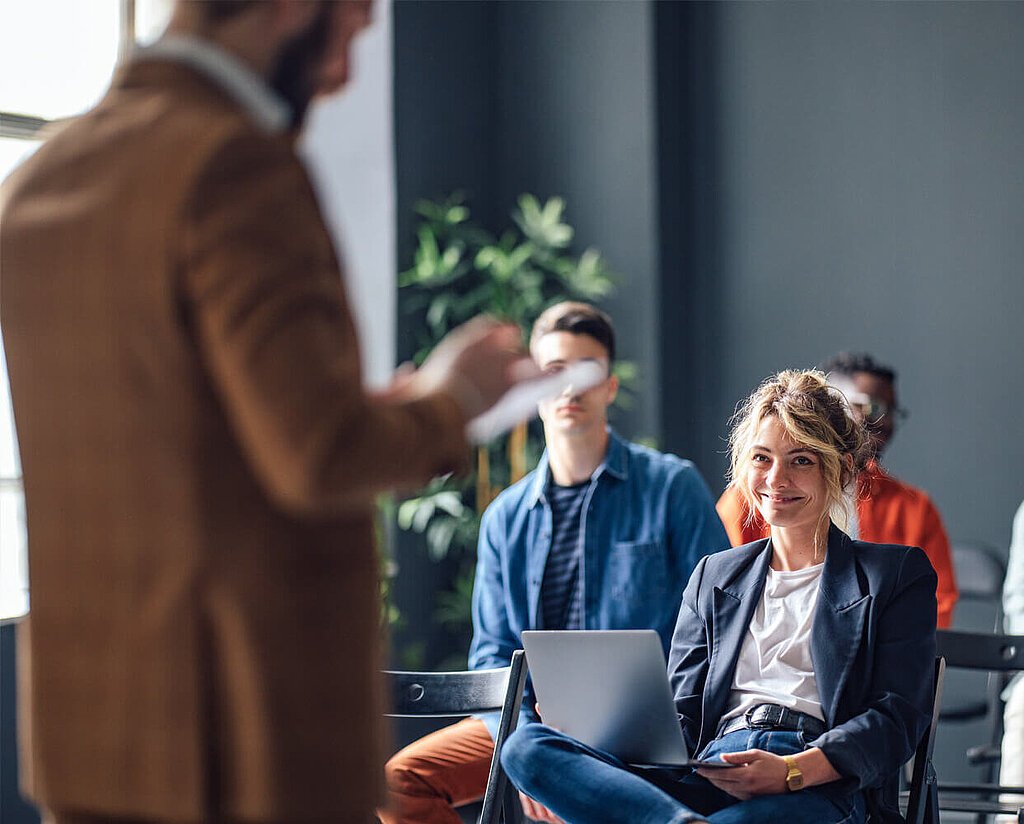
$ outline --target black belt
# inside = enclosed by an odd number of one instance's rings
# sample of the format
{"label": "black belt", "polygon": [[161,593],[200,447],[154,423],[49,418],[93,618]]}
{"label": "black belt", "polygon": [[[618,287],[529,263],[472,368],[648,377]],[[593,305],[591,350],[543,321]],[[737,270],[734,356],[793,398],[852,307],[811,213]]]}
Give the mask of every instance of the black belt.
{"label": "black belt", "polygon": [[825,724],[820,720],[810,715],[778,705],[765,703],[757,705],[749,709],[742,715],[731,719],[723,726],[719,735],[723,735],[741,729],[764,730],[772,729],[804,732],[810,739],[818,738],[825,730]]}

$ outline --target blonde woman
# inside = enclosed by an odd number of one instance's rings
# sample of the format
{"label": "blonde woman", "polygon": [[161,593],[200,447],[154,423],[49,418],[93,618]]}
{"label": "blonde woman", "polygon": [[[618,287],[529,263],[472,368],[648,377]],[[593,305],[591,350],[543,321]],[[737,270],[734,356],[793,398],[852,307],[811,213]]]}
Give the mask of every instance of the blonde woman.
{"label": "blonde woman", "polygon": [[771,537],[704,558],[696,568],[685,591],[670,651],[669,674],[683,731],[692,752],[740,765],[735,769],[633,771],[611,755],[585,746],[542,724],[526,725],[508,741],[501,760],[522,790],[568,824],[654,824],[772,822],[791,824],[877,824],[903,821],[896,807],[897,772],[910,757],[928,721],[935,650],[936,574],[920,548],[855,542],[842,532],[850,487],[868,452],[865,432],[838,391],[817,371],[785,371],[762,383],[737,413],[731,437],[731,481],[771,527]]}

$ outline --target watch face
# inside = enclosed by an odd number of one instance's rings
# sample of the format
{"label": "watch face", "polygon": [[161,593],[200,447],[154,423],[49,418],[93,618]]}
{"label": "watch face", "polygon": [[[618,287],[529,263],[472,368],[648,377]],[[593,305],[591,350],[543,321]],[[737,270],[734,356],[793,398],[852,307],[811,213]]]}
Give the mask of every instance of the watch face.
{"label": "watch face", "polygon": [[787,777],[786,783],[789,790],[794,791],[801,789],[804,783],[802,774],[798,773],[788,776]]}

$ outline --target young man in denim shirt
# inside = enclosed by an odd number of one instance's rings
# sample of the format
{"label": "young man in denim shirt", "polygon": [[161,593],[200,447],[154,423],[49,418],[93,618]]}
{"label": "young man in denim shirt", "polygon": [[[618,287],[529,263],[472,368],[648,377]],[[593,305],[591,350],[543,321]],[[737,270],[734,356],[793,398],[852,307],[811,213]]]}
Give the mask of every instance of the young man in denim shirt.
{"label": "young man in denim shirt", "polygon": [[[607,424],[607,409],[615,397],[619,382],[610,370],[616,353],[611,319],[589,304],[566,302],[549,308],[537,321],[531,333],[530,352],[543,371],[556,372],[579,360],[595,360],[607,370],[608,378],[585,392],[568,391],[540,406],[547,447],[536,470],[500,494],[483,515],[473,600],[474,633],[468,661],[472,670],[507,666],[526,629],[582,629],[653,628],[668,650],[683,590],[695,565],[705,555],[729,547],[729,540],[716,512],[710,492],[692,462],[623,441]],[[452,807],[482,797],[486,785],[497,723],[497,715],[463,720],[409,745],[387,763],[390,808],[379,813],[385,824],[452,824],[461,821]],[[532,690],[528,684],[521,722],[536,721]],[[524,797],[525,812],[533,818],[547,818],[546,811]]]}

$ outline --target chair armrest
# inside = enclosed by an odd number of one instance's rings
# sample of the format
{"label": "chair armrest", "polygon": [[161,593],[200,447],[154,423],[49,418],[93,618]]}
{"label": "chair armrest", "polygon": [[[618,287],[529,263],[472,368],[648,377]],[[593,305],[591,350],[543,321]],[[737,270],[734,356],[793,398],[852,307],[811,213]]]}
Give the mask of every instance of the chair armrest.
{"label": "chair armrest", "polygon": [[966,721],[984,718],[989,711],[989,705],[987,701],[966,701],[958,705],[950,706],[942,708],[939,716],[941,721]]}
{"label": "chair armrest", "polygon": [[1024,786],[1010,785],[1004,785],[976,782],[939,782],[937,786],[940,791],[948,793],[969,793],[995,795],[1003,793],[1024,795]]}

